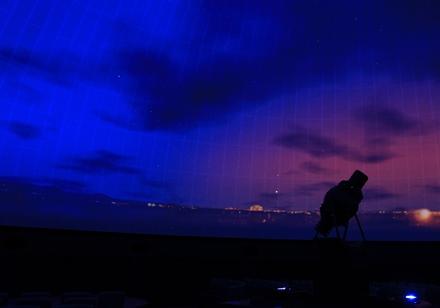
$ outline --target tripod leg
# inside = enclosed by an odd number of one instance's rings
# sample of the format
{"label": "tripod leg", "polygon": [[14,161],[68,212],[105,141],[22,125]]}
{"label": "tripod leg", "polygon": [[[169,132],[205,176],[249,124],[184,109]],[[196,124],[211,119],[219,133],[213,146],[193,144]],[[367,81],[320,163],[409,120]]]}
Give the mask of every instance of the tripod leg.
{"label": "tripod leg", "polygon": [[344,231],[343,240],[345,241],[348,231],[348,228],[349,224],[348,223],[343,227],[345,227]]}
{"label": "tripod leg", "polygon": [[339,239],[341,239],[340,233],[337,225],[335,227],[338,240]]}
{"label": "tripod leg", "polygon": [[333,215],[334,225],[336,232],[338,240],[339,239],[341,239],[341,238],[338,227],[337,223],[336,216]]}
{"label": "tripod leg", "polygon": [[319,233],[318,230],[315,234],[314,238],[312,239],[315,240],[318,238]]}
{"label": "tripod leg", "polygon": [[336,235],[340,241],[341,238],[341,233],[340,235],[338,226],[335,226],[336,231]]}
{"label": "tripod leg", "polygon": [[355,214],[355,218],[357,222],[358,226],[360,230],[360,231],[363,241],[366,241],[365,235],[359,219],[357,215],[358,214]]}

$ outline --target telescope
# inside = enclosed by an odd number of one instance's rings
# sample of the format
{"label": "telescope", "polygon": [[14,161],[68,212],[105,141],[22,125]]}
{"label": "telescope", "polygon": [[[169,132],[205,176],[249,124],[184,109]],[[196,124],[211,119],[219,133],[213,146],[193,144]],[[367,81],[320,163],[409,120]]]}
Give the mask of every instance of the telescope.
{"label": "telescope", "polygon": [[363,198],[362,189],[368,180],[368,176],[363,173],[362,171],[356,170],[348,180],[344,180],[329,190],[325,195],[324,200],[320,208],[321,219],[315,227],[315,240],[320,235],[327,238],[334,227],[339,240],[341,238],[338,227],[343,225],[344,229],[343,241],[346,238],[350,219],[355,217],[363,240],[365,241],[365,236],[357,214],[359,209],[359,205]]}

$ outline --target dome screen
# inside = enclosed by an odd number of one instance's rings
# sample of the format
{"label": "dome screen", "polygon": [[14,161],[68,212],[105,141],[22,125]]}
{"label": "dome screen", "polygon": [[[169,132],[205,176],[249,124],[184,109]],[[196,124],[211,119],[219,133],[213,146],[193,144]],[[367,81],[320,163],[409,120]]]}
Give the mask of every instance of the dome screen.
{"label": "dome screen", "polygon": [[[363,188],[358,217],[369,240],[440,240],[440,4],[436,1],[241,1],[168,1],[2,0],[0,6],[0,225],[129,233],[277,239],[312,239],[320,216],[320,209],[327,191],[359,170],[369,177]],[[360,237],[354,225],[349,234],[352,239]]]}

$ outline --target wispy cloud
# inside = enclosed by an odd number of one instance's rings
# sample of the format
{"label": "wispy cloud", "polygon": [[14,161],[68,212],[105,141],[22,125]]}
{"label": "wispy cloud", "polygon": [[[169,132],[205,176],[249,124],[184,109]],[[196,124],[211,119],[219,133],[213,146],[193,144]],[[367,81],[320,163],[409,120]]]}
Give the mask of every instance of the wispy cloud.
{"label": "wispy cloud", "polygon": [[309,196],[314,196],[317,194],[321,194],[322,196],[331,188],[338,183],[336,183],[331,182],[327,181],[320,181],[322,182],[318,182],[309,184],[305,184],[299,185],[294,188],[293,193],[299,197],[304,196],[308,197]]}
{"label": "wispy cloud", "polygon": [[133,167],[128,164],[130,161],[130,157],[118,154],[110,151],[104,150],[99,150],[91,155],[84,157],[74,157],[70,159],[65,162],[58,165],[59,168],[70,170],[82,173],[91,174],[115,173],[128,174],[141,174],[141,170],[137,168]]}
{"label": "wispy cloud", "polygon": [[437,128],[437,125],[425,121],[421,121],[397,109],[385,104],[369,104],[364,106],[363,106],[355,111],[355,118],[364,126],[367,141],[371,144],[380,145],[378,146],[389,144],[397,137],[422,135],[430,133]]}
{"label": "wispy cloud", "polygon": [[301,162],[300,169],[309,173],[316,174],[328,174],[331,170],[327,168],[316,162],[312,161],[306,161],[302,163]]}
{"label": "wispy cloud", "polygon": [[428,184],[424,186],[424,189],[428,192],[434,194],[440,194],[440,185],[434,184]]}
{"label": "wispy cloud", "polygon": [[306,153],[313,157],[318,158],[338,157],[352,161],[368,163],[378,163],[386,161],[394,157],[394,155],[387,150],[372,150],[366,153],[360,152],[344,144],[340,143],[333,138],[331,138],[308,131],[302,128],[297,128],[292,131],[274,138],[273,143],[286,148]]}
{"label": "wispy cloud", "polygon": [[389,191],[389,190],[383,188],[377,187],[373,187],[371,188],[366,188],[364,192],[364,196],[365,200],[381,201],[386,200],[394,199],[399,197],[401,196],[397,194]]}
{"label": "wispy cloud", "polygon": [[16,136],[24,140],[32,140],[36,139],[40,137],[42,133],[41,130],[38,126],[28,123],[15,121],[11,121],[7,126],[10,132],[14,134]]}
{"label": "wispy cloud", "polygon": [[65,54],[57,56],[50,56],[43,53],[39,54],[26,49],[14,49],[6,47],[0,49],[0,67],[5,71],[19,73],[28,72],[26,73],[35,77],[42,77],[54,83],[64,85],[69,84],[73,76],[77,77],[81,76],[85,78],[87,74],[78,75],[78,66],[73,66],[72,55]]}

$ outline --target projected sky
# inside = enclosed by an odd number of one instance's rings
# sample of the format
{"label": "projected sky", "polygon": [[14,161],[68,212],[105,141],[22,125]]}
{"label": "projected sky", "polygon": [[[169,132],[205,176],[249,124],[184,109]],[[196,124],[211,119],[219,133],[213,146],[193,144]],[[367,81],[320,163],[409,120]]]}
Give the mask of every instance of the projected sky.
{"label": "projected sky", "polygon": [[440,209],[440,39],[440,3],[436,1],[165,1],[2,0],[0,5],[0,176],[4,179],[17,179],[59,186],[71,191],[99,193],[117,198],[222,208],[229,207],[245,208],[256,202],[273,209],[318,209],[326,190],[359,168],[371,177],[364,194],[366,209],[421,208]]}

